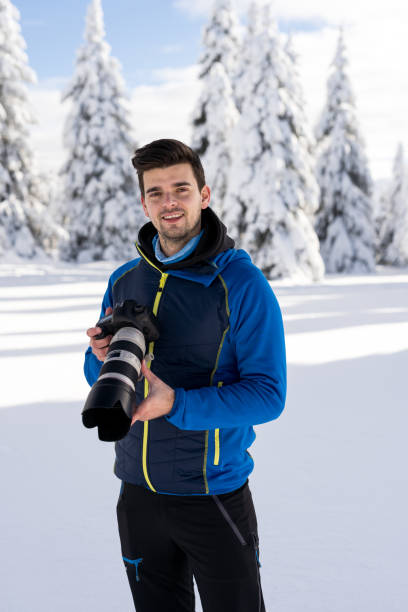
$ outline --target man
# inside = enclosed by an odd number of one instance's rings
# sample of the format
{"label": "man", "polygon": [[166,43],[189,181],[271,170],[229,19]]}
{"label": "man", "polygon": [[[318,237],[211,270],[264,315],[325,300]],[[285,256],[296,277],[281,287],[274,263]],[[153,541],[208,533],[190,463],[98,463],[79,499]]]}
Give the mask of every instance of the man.
{"label": "man", "polygon": [[[227,236],[225,227],[209,207],[210,194],[199,157],[180,141],[161,139],[137,150],[132,161],[138,175],[144,212],[150,220],[140,231],[137,246],[139,257],[118,268],[111,276],[103,301],[101,314],[109,313],[114,305],[128,298],[151,308],[158,318],[160,337],[153,347],[154,361],[141,365],[145,381],[138,382],[132,426],[128,434],[116,444],[115,474],[123,481],[117,512],[123,558],[137,612],[194,612],[193,575],[197,585],[204,612],[257,612],[265,610],[260,584],[257,522],[248,483],[254,462],[247,450],[255,438],[253,426],[277,418],[283,409],[286,390],[286,368],[283,326],[279,307],[267,280],[243,250],[235,250],[233,240]],[[100,328],[92,327],[87,332],[91,342],[86,354],[85,372],[89,385],[95,383],[111,338],[96,340]]]}

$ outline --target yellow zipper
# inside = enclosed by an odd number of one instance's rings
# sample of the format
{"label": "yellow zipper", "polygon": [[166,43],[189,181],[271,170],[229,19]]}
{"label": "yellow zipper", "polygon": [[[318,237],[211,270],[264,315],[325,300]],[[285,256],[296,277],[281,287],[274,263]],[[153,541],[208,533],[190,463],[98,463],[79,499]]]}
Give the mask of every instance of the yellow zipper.
{"label": "yellow zipper", "polygon": [[142,251],[137,243],[135,243],[138,251],[142,257],[144,259],[154,268],[160,272],[162,274],[163,274],[159,268],[150,261]]}
{"label": "yellow zipper", "polygon": [[[148,435],[149,421],[144,421],[143,450],[142,460],[144,477],[148,485],[153,492],[157,492],[154,488],[150,481],[147,469],[147,453]],[[161,276],[153,307],[153,313],[156,317],[164,286],[169,274],[161,272]],[[149,392],[149,384],[145,377],[144,384],[144,397],[146,398]],[[153,353],[154,346],[154,342],[150,342],[148,348],[148,353]],[[149,369],[151,366],[151,361],[146,365]]]}
{"label": "yellow zipper", "polygon": [[[214,432],[214,442],[215,446],[214,459],[214,465],[219,465],[220,453],[220,447],[219,432],[219,428],[216,428]],[[222,388],[223,383],[222,381],[219,381],[217,386],[220,388],[221,386]]]}
{"label": "yellow zipper", "polygon": [[216,429],[215,430],[215,446],[214,461],[214,465],[219,465],[220,448],[219,445],[219,428],[218,428]]}
{"label": "yellow zipper", "polygon": [[209,431],[207,430],[205,433],[205,446],[204,455],[203,470],[203,474],[205,486],[205,490],[206,494],[209,494],[209,490],[207,478],[207,472],[206,470],[207,466],[208,446]]}

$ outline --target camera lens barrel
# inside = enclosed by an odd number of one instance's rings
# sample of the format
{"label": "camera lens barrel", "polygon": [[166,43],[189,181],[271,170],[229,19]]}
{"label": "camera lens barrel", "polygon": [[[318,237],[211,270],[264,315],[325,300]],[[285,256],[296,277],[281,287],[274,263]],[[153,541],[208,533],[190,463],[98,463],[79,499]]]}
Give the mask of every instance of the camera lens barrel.
{"label": "camera lens barrel", "polygon": [[99,438],[104,441],[112,441],[120,439],[128,432],[131,422],[136,385],[141,373],[141,363],[146,352],[146,343],[144,335],[139,329],[132,327],[123,327],[114,334],[105,360],[101,369],[98,379],[92,388],[85,404],[82,416],[84,426],[90,428],[97,426]]}
{"label": "camera lens barrel", "polygon": [[156,317],[146,306],[142,306],[133,300],[127,300],[114,306],[112,314],[102,317],[97,324],[103,332],[96,339],[112,335],[112,339],[98,378],[91,389],[82,412],[82,422],[86,428],[98,427],[98,437],[104,441],[113,441],[122,439],[129,431],[136,399],[135,391],[137,383],[140,377],[142,360],[145,356],[147,343],[156,341],[159,337],[159,333]]}
{"label": "camera lens barrel", "polygon": [[105,360],[100,372],[98,380],[109,379],[107,378],[121,380],[127,384],[135,391],[135,387],[141,371],[141,363],[146,352],[146,342],[143,334],[139,329],[128,327],[124,327],[117,331],[113,337]]}

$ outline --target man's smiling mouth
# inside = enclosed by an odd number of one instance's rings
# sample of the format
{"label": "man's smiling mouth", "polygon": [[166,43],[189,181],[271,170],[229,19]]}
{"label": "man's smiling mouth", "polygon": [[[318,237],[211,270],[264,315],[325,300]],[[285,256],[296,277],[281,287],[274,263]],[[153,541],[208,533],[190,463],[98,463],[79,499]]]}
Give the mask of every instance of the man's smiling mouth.
{"label": "man's smiling mouth", "polygon": [[182,217],[183,215],[183,213],[170,213],[172,214],[164,215],[162,218],[166,220],[177,219]]}

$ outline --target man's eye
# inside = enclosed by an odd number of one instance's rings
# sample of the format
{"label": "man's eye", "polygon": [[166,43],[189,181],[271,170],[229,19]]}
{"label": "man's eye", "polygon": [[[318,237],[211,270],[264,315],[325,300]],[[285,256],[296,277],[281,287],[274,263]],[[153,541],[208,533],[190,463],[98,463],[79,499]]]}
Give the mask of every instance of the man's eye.
{"label": "man's eye", "polygon": [[150,197],[154,197],[152,198],[160,196],[160,193],[158,192],[152,192],[150,195]]}

